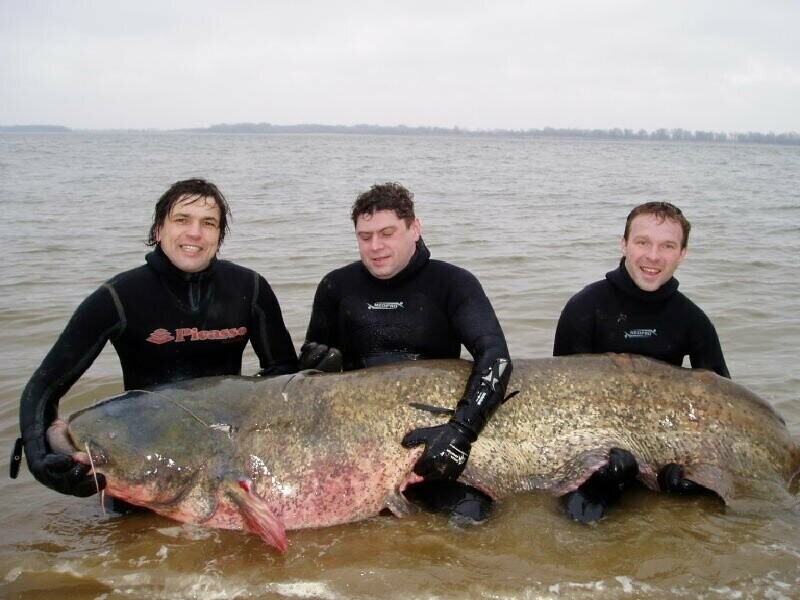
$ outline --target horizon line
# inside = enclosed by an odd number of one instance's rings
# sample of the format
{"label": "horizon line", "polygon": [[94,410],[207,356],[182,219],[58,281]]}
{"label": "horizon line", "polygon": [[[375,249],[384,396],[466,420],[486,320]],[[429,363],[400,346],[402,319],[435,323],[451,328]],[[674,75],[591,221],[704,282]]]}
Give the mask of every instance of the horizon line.
{"label": "horizon line", "polygon": [[576,128],[554,127],[519,129],[498,128],[484,129],[463,128],[457,125],[452,127],[432,126],[411,126],[400,124],[391,126],[361,123],[352,125],[331,125],[315,123],[280,125],[264,122],[215,123],[205,127],[166,128],[71,128],[63,125],[43,124],[0,125],[0,133],[122,132],[173,133],[225,133],[229,134],[288,133],[358,133],[381,134],[470,135],[546,137],[563,137],[671,141],[708,141],[727,142],[746,141],[800,144],[800,134],[794,131],[776,133],[772,131],[767,133],[755,131],[735,132],[677,128],[659,128],[649,131],[643,128]]}

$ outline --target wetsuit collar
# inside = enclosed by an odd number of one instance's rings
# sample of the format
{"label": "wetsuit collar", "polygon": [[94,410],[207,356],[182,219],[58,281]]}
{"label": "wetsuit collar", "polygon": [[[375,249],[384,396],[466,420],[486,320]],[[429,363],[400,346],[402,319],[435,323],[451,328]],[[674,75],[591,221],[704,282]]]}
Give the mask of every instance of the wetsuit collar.
{"label": "wetsuit collar", "polygon": [[618,268],[606,274],[606,279],[617,289],[628,296],[649,303],[655,303],[664,301],[675,294],[678,288],[679,284],[678,280],[672,277],[658,289],[652,292],[643,290],[637,286],[630,276],[624,264],[625,258],[623,257],[620,261]]}
{"label": "wetsuit collar", "polygon": [[387,285],[393,285],[411,278],[419,272],[428,262],[430,258],[430,252],[421,237],[416,244],[416,250],[406,267],[394,276],[388,279],[379,279],[370,274],[366,267],[361,262],[362,270],[370,276],[373,280]]}
{"label": "wetsuit collar", "polygon": [[185,272],[175,266],[168,258],[159,245],[157,245],[154,251],[147,254],[145,258],[148,265],[161,275],[170,278],[190,283],[204,279],[213,273],[217,259],[214,257],[207,268],[202,271],[194,273]]}

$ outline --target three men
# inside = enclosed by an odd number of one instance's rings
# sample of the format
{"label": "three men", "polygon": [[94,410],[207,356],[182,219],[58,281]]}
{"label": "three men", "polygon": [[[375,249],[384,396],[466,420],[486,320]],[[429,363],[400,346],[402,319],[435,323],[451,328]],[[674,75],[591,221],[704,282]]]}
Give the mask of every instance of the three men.
{"label": "three men", "polygon": [[148,243],[156,248],[146,256],[146,264],[111,278],[83,301],[23,391],[20,406],[20,427],[29,469],[37,480],[58,492],[86,497],[96,491],[95,479],[88,475],[88,466],[76,463],[68,456],[51,453],[44,433],[57,415],[59,400],[91,365],[109,339],[119,356],[126,391],[196,377],[240,374],[243,350],[249,340],[259,358],[262,376],[296,372],[297,355],[284,322],[279,304],[267,281],[256,272],[216,258],[228,228],[227,219],[230,213],[226,199],[215,185],[199,178],[176,182],[157,200]]}
{"label": "three men", "polygon": [[[606,274],[606,279],[591,284],[571,298],[563,309],[556,328],[553,352],[555,356],[585,353],[630,353],[644,355],[681,367],[685,356],[689,356],[692,367],[712,370],[724,377],[730,377],[715,328],[703,311],[678,290],[678,282],[673,275],[686,256],[691,225],[680,209],[667,202],[649,202],[635,207],[628,215],[621,242],[622,258],[617,269]],[[608,467],[599,471],[580,488],[564,498],[567,513],[579,521],[592,521],[602,517],[607,507],[615,502],[624,486],[636,477],[636,460],[624,449],[612,449]],[[700,487],[684,478],[680,465],[667,465],[659,475],[660,486],[668,491],[691,493],[701,491]]]}
{"label": "three men", "polygon": [[[451,419],[444,425],[410,431],[402,441],[406,448],[426,444],[425,450],[415,467],[415,472],[430,482],[456,480],[465,468],[472,444],[503,399],[512,368],[504,335],[491,304],[477,279],[466,270],[432,258],[421,237],[422,226],[414,211],[413,194],[396,182],[374,186],[357,198],[351,211],[361,260],[327,274],[318,285],[300,361],[301,368],[337,369],[340,363],[348,370],[407,360],[459,357],[462,344],[472,356],[474,365],[465,390]],[[446,510],[462,503],[455,511],[475,520],[483,520],[488,502],[479,492],[452,495],[451,485],[440,489],[434,484],[424,491],[430,503]]]}
{"label": "three men", "polygon": [[[273,291],[259,274],[215,257],[227,231],[228,205],[215,185],[196,179],[176,183],[158,200],[148,242],[157,248],[146,257],[147,265],[114,276],[83,302],[22,393],[19,421],[30,470],[40,482],[63,493],[85,496],[97,490],[86,466],[50,452],[44,433],[56,416],[59,400],[91,364],[109,339],[121,361],[125,389],[137,389],[193,377],[240,373],[243,348],[249,340],[259,357],[263,375],[295,372],[298,361]],[[465,467],[472,445],[503,399],[512,368],[505,339],[493,309],[478,280],[464,269],[432,258],[422,239],[422,226],[414,211],[413,194],[399,184],[387,182],[359,195],[351,211],[361,260],[326,274],[317,289],[299,366],[324,370],[355,369],[407,360],[459,357],[462,344],[473,357],[473,369],[451,419],[443,425],[410,431],[403,440],[405,447],[426,446],[414,470],[426,480],[408,491],[424,504],[478,521],[484,519],[491,500],[475,490],[460,488],[455,482]],[[628,216],[621,244],[623,257],[618,268],[572,297],[563,310],[555,333],[554,355],[606,352],[625,352],[646,355],[679,365],[687,355],[693,367],[709,368],[729,378],[716,331],[702,310],[678,291],[674,273],[686,255],[690,225],[679,209],[668,203],[652,202],[637,206]],[[584,522],[599,519],[636,474],[636,460],[624,449],[612,449],[608,465],[564,500],[568,515]],[[703,490],[683,477],[681,465],[666,465],[658,479],[666,490],[689,493]]]}

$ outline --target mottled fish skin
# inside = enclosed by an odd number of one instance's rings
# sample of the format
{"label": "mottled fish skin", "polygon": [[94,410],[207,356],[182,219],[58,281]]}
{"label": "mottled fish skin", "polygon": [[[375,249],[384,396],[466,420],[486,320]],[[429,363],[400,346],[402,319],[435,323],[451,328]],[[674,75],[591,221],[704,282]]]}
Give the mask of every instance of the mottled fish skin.
{"label": "mottled fish skin", "polygon": [[[415,477],[412,468],[422,449],[405,450],[399,442],[410,429],[443,423],[448,416],[411,406],[410,402],[452,409],[462,393],[472,364],[463,360],[417,361],[338,374],[302,373],[271,378],[221,377],[194,380],[142,392],[130,392],[75,413],[70,420],[70,435],[77,448],[90,448],[97,471],[105,474],[110,494],[177,520],[227,528],[246,528],[240,501],[231,502],[231,482],[248,481],[264,510],[276,519],[275,530],[328,526],[371,517],[386,508],[401,516],[414,510],[400,492]],[[542,490],[558,496],[577,487],[607,461],[610,447],[626,448],[637,458],[642,483],[657,490],[656,473],[662,466],[675,462],[686,466],[686,476],[717,492],[730,506],[743,508],[760,504],[790,506],[797,502],[788,489],[800,469],[800,451],[776,411],[746,388],[710,372],[678,368],[634,355],[588,355],[516,361],[508,390],[521,392],[499,409],[476,442],[462,479],[498,499],[521,491]]]}

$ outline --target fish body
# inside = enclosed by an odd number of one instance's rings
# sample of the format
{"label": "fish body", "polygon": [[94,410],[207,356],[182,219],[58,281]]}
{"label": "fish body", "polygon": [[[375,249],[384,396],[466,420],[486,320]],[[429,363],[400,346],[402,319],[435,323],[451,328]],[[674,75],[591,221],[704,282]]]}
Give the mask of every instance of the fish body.
{"label": "fish body", "polygon": [[[409,362],[337,374],[306,372],[272,378],[218,377],[191,380],[144,391],[131,391],[75,413],[68,422],[73,446],[90,451],[95,469],[106,476],[108,494],[177,520],[253,531],[282,551],[288,546],[285,530],[335,525],[371,517],[388,508],[399,516],[416,510],[401,494],[406,485],[419,479],[412,470],[422,448],[404,449],[399,441],[411,429],[441,424],[449,418],[436,408],[453,408],[463,392],[472,363],[459,360]],[[589,355],[516,361],[508,390],[520,392],[499,408],[474,445],[461,480],[498,500],[513,493],[540,490],[559,496],[576,488],[607,461],[610,448],[624,448],[636,458],[642,483],[657,491],[657,471],[669,462],[684,465],[686,477],[717,493],[731,507],[796,504],[790,489],[800,470],[800,450],[779,415],[765,402],[744,387],[710,372],[678,368],[643,357],[624,355]]]}

